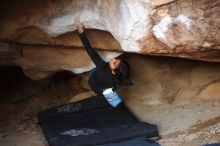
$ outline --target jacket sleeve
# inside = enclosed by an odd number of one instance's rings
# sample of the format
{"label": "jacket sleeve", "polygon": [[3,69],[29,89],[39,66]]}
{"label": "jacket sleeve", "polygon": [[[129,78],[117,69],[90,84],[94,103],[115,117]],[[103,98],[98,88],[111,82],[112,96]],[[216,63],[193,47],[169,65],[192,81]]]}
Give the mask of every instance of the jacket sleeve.
{"label": "jacket sleeve", "polygon": [[100,56],[96,51],[93,47],[92,49],[92,47],[85,33],[86,32],[80,33],[78,32],[80,39],[86,51],[90,57],[93,62],[97,67],[103,65],[105,63],[106,63]]}

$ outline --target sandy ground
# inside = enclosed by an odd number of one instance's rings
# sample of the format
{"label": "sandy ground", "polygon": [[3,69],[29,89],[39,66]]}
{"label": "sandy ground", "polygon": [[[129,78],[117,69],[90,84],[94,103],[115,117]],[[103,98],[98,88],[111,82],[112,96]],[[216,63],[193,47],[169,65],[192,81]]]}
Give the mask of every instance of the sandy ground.
{"label": "sandy ground", "polygon": [[[129,102],[128,101],[128,105],[133,112],[139,117],[142,117],[141,120],[157,123],[163,124],[163,126],[159,126],[160,131],[162,134],[162,139],[158,142],[163,146],[198,146],[203,144],[220,142],[220,110],[218,102],[214,102],[192,103],[192,105],[188,105],[183,107],[150,107],[139,102],[134,100]],[[41,129],[38,124],[37,117],[37,113],[42,110],[55,106],[74,101],[74,96],[80,93],[88,91],[88,88],[81,88],[73,86],[77,81],[70,80],[72,81],[62,82],[54,84],[45,90],[41,93],[26,100],[13,104],[9,101],[0,102],[0,146],[48,146]],[[167,120],[171,118],[173,120]],[[149,117],[153,117],[150,119]]]}

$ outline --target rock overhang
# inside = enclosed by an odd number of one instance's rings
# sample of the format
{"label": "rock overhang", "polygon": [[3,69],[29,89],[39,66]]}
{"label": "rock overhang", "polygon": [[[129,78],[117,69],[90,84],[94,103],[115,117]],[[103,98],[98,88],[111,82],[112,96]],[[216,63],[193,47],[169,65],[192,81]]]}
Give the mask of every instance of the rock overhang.
{"label": "rock overhang", "polygon": [[[111,51],[132,52],[148,55],[169,56],[180,57],[215,62],[219,62],[220,50],[219,16],[220,12],[219,7],[217,2],[209,2],[204,0],[193,2],[180,0],[180,1],[169,0],[165,1],[158,0],[154,1],[148,0],[119,0],[115,1],[109,0],[104,1],[96,0],[91,1],[87,0],[77,1],[31,1],[24,0],[11,2],[3,1],[1,2],[0,37],[2,44],[7,44],[8,48],[2,47],[1,50],[2,57],[7,59],[1,62],[8,63],[7,54],[19,53],[13,56],[18,56],[28,48],[45,48],[40,45],[44,45],[55,50],[59,48],[69,47],[69,49],[79,48],[83,49],[81,44],[76,34],[72,36],[72,32],[76,29],[74,23],[75,18],[79,16],[86,28],[100,30],[110,32],[108,33],[100,33],[100,31],[93,31],[93,35],[89,38],[95,48],[103,49]],[[63,68],[78,73],[86,70],[79,68],[91,68],[90,63],[82,67],[69,65],[66,61]],[[9,61],[8,64],[13,63],[23,67],[24,71],[28,68],[14,57],[14,61]],[[38,67],[32,64],[32,69]],[[19,45],[11,44],[13,43],[19,43]],[[109,56],[113,52],[108,52]],[[31,64],[31,61],[25,64]],[[27,44],[33,47],[28,47]],[[58,67],[56,71],[60,69]],[[32,49],[36,51],[37,49]],[[71,66],[71,68],[66,67]]]}

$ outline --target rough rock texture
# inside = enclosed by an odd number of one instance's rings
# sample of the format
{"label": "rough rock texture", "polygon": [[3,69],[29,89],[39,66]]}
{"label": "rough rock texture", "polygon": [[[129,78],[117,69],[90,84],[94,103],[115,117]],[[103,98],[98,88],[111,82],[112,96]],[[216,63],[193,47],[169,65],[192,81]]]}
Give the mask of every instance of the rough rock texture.
{"label": "rough rock texture", "polygon": [[178,105],[182,105],[189,102],[196,101],[201,99],[208,100],[220,100],[220,64],[216,63],[210,63],[198,61],[193,61],[185,60],[170,58],[158,58],[142,56],[128,55],[126,56],[131,66],[131,77],[134,84],[133,86],[123,87],[121,91],[121,96],[129,99],[132,98],[141,100],[143,104],[150,105],[162,105],[167,104]]}
{"label": "rough rock texture", "polygon": [[[58,71],[67,70],[76,73],[81,73],[92,69],[94,66],[89,57],[85,51],[82,47],[73,46],[51,45],[34,44],[30,44],[10,43],[0,42],[0,65],[17,65],[21,66],[25,74],[29,77],[36,80],[46,78],[53,75]],[[88,36],[92,43],[96,48],[109,47],[109,50],[100,50],[99,52],[102,57],[107,61],[108,61],[112,58],[117,56],[121,54],[120,52],[114,52],[110,50],[115,48],[119,45],[114,40],[108,33],[104,32],[95,32],[101,36],[101,41],[94,37],[94,31],[92,30],[87,32]],[[67,34],[67,38],[60,36],[61,39],[56,42],[62,41],[65,45],[70,40],[75,40],[73,41],[80,43],[79,39],[75,33]]]}
{"label": "rough rock texture", "polygon": [[173,0],[162,3],[156,3],[158,1],[155,1],[155,9],[156,8],[152,14],[152,17],[155,25],[153,27],[153,33],[156,38],[165,44],[169,49],[164,53],[180,57],[185,57],[197,59],[206,60],[219,62],[220,36],[220,14],[220,2],[217,0],[202,0],[198,1],[194,0]]}
{"label": "rough rock texture", "polygon": [[[82,46],[77,37],[72,33],[75,29],[74,22],[76,15],[80,17],[86,28],[98,29],[107,31],[108,32],[92,31],[90,34],[93,46],[102,49],[141,53],[144,54],[182,57],[216,62],[220,62],[220,30],[220,2],[217,0],[122,0],[85,0],[75,1],[67,0],[63,1],[55,0],[17,0],[11,1],[1,0],[0,11],[0,60],[1,64],[14,64],[22,67],[28,76],[36,79],[45,77],[51,75],[55,71],[64,69],[73,71],[76,73],[88,70],[90,63],[85,63],[84,59],[79,60],[75,57],[82,55],[75,49]],[[31,56],[39,59],[34,62],[27,62],[31,59],[25,61],[26,55],[25,51],[30,52],[34,48],[43,54],[48,53],[47,58],[58,58],[56,63],[45,60],[42,58]],[[51,54],[56,55],[52,51],[59,49],[64,48],[62,52],[71,56],[69,52],[66,48],[71,49],[74,53],[73,60],[78,60],[75,65],[72,60],[65,63],[54,65],[63,59],[56,56],[49,55],[48,50]],[[33,73],[38,72],[44,72],[44,75],[38,77]],[[49,66],[39,67],[38,61]],[[83,69],[79,71],[79,63]],[[33,54],[38,51],[32,51]],[[38,55],[41,53],[35,53]]]}

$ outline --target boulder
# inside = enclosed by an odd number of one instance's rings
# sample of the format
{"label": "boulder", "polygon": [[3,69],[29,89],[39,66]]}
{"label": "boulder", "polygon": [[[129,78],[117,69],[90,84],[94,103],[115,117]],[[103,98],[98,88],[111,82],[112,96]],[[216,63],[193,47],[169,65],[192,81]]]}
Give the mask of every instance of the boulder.
{"label": "boulder", "polygon": [[131,78],[134,85],[132,86],[123,86],[120,90],[121,95],[124,99],[129,101],[133,99],[140,100],[142,104],[149,105],[182,105],[193,102],[204,100],[216,100],[216,101],[220,99],[220,92],[219,88],[220,80],[220,64],[216,63],[212,63],[197,61],[193,61],[174,58],[162,57],[149,57],[138,55],[127,55],[126,57],[131,67]]}
{"label": "boulder", "polygon": [[[103,49],[110,51],[133,52],[148,55],[168,56],[181,57],[216,62],[220,62],[220,33],[219,29],[220,21],[220,10],[218,1],[201,0],[199,1],[181,0],[177,1],[173,0],[109,0],[102,1],[98,0],[86,0],[74,1],[68,0],[64,1],[54,0],[37,0],[39,1],[30,0],[10,1],[2,0],[0,7],[0,64],[16,65],[21,66],[26,74],[34,79],[44,78],[51,75],[58,70],[67,70],[79,73],[92,69],[88,58],[84,59],[78,59],[80,55],[86,56],[83,52],[82,45],[77,35],[74,23],[76,17],[79,17],[87,29],[93,29],[87,31],[89,38],[94,48]],[[109,57],[118,56],[113,52],[109,52]]]}

